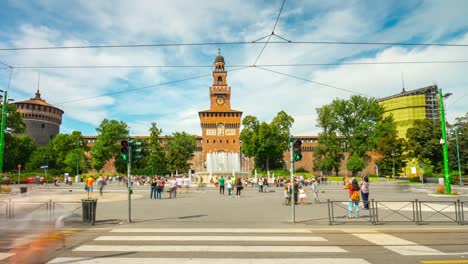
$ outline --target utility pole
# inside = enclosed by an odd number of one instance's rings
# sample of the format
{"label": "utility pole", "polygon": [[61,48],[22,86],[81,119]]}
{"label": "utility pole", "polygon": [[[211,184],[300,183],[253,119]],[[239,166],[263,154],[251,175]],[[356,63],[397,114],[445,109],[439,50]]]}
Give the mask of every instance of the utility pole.
{"label": "utility pole", "polygon": [[444,104],[443,100],[442,89],[439,89],[439,101],[440,113],[441,127],[442,137],[441,142],[443,150],[443,158],[444,168],[445,180],[446,194],[451,194],[450,177],[449,173],[448,154],[447,140],[446,133],[445,121]]}
{"label": "utility pole", "polygon": [[395,160],[394,155],[395,157],[395,153],[393,150],[391,154],[392,156],[393,161],[392,174],[392,178],[395,179]]}

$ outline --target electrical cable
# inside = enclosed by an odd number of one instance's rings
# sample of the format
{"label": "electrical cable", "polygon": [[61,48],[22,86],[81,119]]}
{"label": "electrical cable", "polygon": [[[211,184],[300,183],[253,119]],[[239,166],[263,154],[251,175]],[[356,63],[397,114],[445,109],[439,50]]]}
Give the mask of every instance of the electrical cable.
{"label": "electrical cable", "polygon": [[[135,88],[124,90],[108,93],[95,96],[81,98],[62,102],[58,103],[56,103],[56,105],[60,105],[82,101],[107,96],[118,94],[135,91],[140,90],[157,87],[160,86],[173,84],[201,78],[209,76],[212,76],[212,74],[203,74],[205,75],[201,75],[193,77],[177,80],[167,82],[163,83],[136,88]],[[244,68],[240,68],[227,71],[228,72],[232,72],[244,69],[250,67],[242,67]]]}
{"label": "electrical cable", "polygon": [[300,77],[284,73],[256,66],[256,68],[262,69],[262,70],[271,72],[289,77],[312,83],[317,84],[323,86],[329,87],[335,89],[348,92],[365,96],[369,96],[368,95],[358,92],[346,89],[331,85],[319,82],[314,81]]}
{"label": "electrical cable", "polygon": [[148,44],[131,44],[109,45],[94,45],[72,46],[54,46],[30,47],[0,48],[0,51],[12,51],[35,50],[45,50],[68,49],[91,49],[114,48],[132,48],[155,47],[168,47],[191,46],[205,46],[236,45],[259,44],[302,44],[325,45],[362,45],[385,46],[429,46],[452,47],[468,47],[468,44],[438,43],[416,43],[394,42],[362,42],[340,41],[297,41],[290,40],[286,41],[245,41],[223,42],[210,42],[188,43],[170,43]]}
{"label": "electrical cable", "polygon": [[271,34],[268,37],[268,38],[259,54],[253,64],[255,66],[259,59],[269,42],[271,38],[274,34],[274,31],[276,27],[280,16],[284,6],[284,4],[286,0],[283,0],[282,4],[280,9],[276,20]]}
{"label": "electrical cable", "polygon": [[[353,62],[331,63],[313,63],[291,64],[258,64],[255,66],[262,67],[297,67],[320,66],[348,66],[359,65],[385,65],[412,64],[449,64],[468,63],[468,60],[445,60],[443,61],[406,61],[362,62]],[[214,67],[211,65],[52,65],[46,66],[48,65],[40,66],[42,65],[30,66],[26,65],[24,66],[15,66],[12,68],[21,69],[89,69],[123,68],[209,68]],[[237,65],[229,65],[234,68],[241,67],[248,67],[252,65],[241,64]],[[8,67],[0,68],[1,69],[9,69]]]}

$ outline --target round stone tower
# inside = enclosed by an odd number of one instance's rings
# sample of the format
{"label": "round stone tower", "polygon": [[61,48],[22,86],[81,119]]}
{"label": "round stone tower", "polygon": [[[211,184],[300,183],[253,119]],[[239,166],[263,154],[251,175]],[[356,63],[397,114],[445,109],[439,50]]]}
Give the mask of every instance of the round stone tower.
{"label": "round stone tower", "polygon": [[41,95],[38,88],[35,97],[28,100],[13,103],[17,106],[17,111],[21,114],[26,125],[26,134],[34,140],[38,146],[44,146],[59,133],[64,111],[48,103],[40,97]]}

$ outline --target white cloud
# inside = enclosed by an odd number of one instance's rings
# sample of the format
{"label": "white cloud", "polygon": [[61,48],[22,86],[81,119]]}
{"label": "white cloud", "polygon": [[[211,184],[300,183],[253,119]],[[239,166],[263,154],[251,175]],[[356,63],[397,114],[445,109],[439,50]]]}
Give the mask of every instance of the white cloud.
{"label": "white cloud", "polygon": [[[270,33],[281,2],[244,1],[86,1],[68,2],[49,0],[29,4],[13,3],[15,9],[27,14],[17,22],[15,31],[8,35],[0,33],[0,47],[17,47],[139,43],[175,43],[179,42],[255,40]],[[138,88],[211,73],[211,68],[183,69],[150,68],[138,69],[121,68],[117,69],[41,69],[41,93],[49,103],[55,103],[66,112],[64,118],[81,122],[96,127],[104,117],[127,121],[133,134],[146,135],[151,122],[156,122],[166,135],[179,130],[200,135],[198,111],[209,108],[208,88],[213,82],[209,77],[178,83],[114,94],[119,91]],[[468,9],[468,3],[457,1],[433,1],[396,3],[379,1],[365,4],[361,1],[287,1],[275,33],[290,40],[403,41],[409,40],[468,43],[468,35],[461,36],[455,32],[466,32],[468,25],[464,10]],[[228,73],[228,82],[232,88],[232,108],[243,111],[245,115],[254,115],[269,123],[279,110],[284,110],[295,118],[293,133],[303,135],[317,134],[315,109],[329,103],[335,98],[348,98],[351,93],[253,68]],[[378,97],[387,96],[401,91],[401,73],[404,72],[407,90],[437,83],[445,91],[455,94],[447,103],[463,94],[467,86],[463,64],[403,64],[397,65],[343,66],[335,67],[275,67],[270,69]],[[218,46],[185,46],[160,48],[78,49],[2,52],[0,58],[16,66],[29,65],[212,65]],[[393,47],[354,45],[310,45],[268,44],[257,64],[275,64],[324,63],[344,60],[365,62],[441,60],[468,60],[467,48],[435,47]],[[230,71],[232,64],[252,64],[264,45],[245,45],[241,46],[220,46]],[[32,97],[37,87],[37,70],[15,70],[12,86],[16,99]],[[458,103],[449,109],[451,118],[462,115],[467,111],[466,104]],[[395,26],[385,29],[383,23],[391,16],[397,19]],[[2,87],[8,74],[1,73]],[[84,98],[94,98],[72,102]]]}

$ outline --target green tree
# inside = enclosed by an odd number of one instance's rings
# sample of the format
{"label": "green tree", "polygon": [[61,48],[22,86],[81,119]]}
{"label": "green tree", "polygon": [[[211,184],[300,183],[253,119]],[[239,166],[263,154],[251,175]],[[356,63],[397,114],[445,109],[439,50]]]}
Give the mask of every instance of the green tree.
{"label": "green tree", "polygon": [[376,163],[379,167],[379,172],[383,175],[389,176],[393,175],[393,164],[395,167],[395,176],[398,176],[406,165],[407,155],[407,150],[408,144],[405,139],[399,138],[396,131],[395,131],[382,138],[378,145],[377,150],[381,157],[376,160]]}
{"label": "green tree", "polygon": [[[333,158],[337,163],[337,159],[344,158],[343,152],[339,154],[339,146],[343,145],[351,157],[355,156],[353,163],[358,164],[356,156],[365,162],[369,159],[368,153],[376,148],[381,139],[390,133],[395,130],[392,118],[383,116],[384,112],[384,108],[378,103],[376,99],[359,96],[352,96],[349,100],[335,99],[332,103],[321,108],[317,109],[318,117],[317,122],[319,127],[323,128],[323,132],[318,135],[324,139],[319,140],[319,160],[328,157]],[[328,139],[333,139],[333,135],[340,137],[340,141],[331,141]]]}
{"label": "green tree", "polygon": [[290,129],[294,121],[295,120],[284,111],[280,111],[272,121],[270,124],[264,122],[260,123],[255,116],[246,116],[242,121],[244,128],[239,136],[242,141],[242,153],[248,157],[255,157],[255,167],[268,170],[272,168],[281,168],[284,162],[283,159],[283,152],[288,149]]}
{"label": "green tree", "polygon": [[[26,127],[21,115],[18,111],[15,104],[8,104],[7,106],[6,131],[4,139],[4,149],[3,170],[11,171],[16,169],[18,164],[24,164],[29,158],[35,148],[35,143],[26,135],[22,135],[24,132]],[[2,117],[0,114],[0,121]]]}
{"label": "green tree", "polygon": [[4,169],[8,171],[16,170],[18,164],[23,164],[23,171],[25,168],[25,164],[29,161],[30,157],[37,147],[35,143],[28,135],[23,134],[18,136],[14,136],[8,135],[8,144],[5,144],[4,153],[4,157],[9,157],[6,159],[4,159]]}
{"label": "green tree", "polygon": [[196,142],[194,137],[190,135],[185,132],[174,132],[172,136],[168,138],[166,143],[167,151],[167,159],[168,171],[173,172],[187,172],[190,168],[191,164],[189,162],[194,156],[195,146],[196,148]]}
{"label": "green tree", "polygon": [[440,121],[424,120],[417,120],[412,127],[407,130],[407,138],[409,146],[408,153],[409,157],[415,158],[419,160],[428,159],[435,168],[436,171],[442,171],[442,148],[440,144],[441,132]]}
{"label": "green tree", "polygon": [[468,129],[468,113],[466,113],[464,117],[459,117],[455,119],[454,125],[450,127],[449,146],[448,144],[449,153],[450,169],[453,171],[457,171],[458,176],[458,162],[456,142],[455,133],[455,128],[457,129],[458,135],[459,154],[460,158],[461,171],[462,175],[468,172],[468,135],[467,137]]}
{"label": "green tree", "polygon": [[354,154],[348,159],[347,164],[347,168],[354,174],[352,175],[356,175],[356,173],[364,169],[366,165],[364,159],[356,154]]}
{"label": "green tree", "polygon": [[331,105],[328,105],[321,108],[317,109],[318,115],[318,124],[320,128],[321,126],[323,132],[319,133],[318,142],[317,146],[313,149],[314,153],[314,170],[320,171],[328,173],[334,171],[337,176],[340,167],[341,161],[344,157],[344,153],[342,149],[343,143],[337,138],[336,133],[336,128],[334,118],[333,109]]}
{"label": "green tree", "polygon": [[98,133],[97,139],[91,151],[92,159],[92,168],[98,171],[101,170],[107,161],[113,158],[120,159],[119,157],[115,157],[120,154],[120,148],[119,141],[128,138],[129,132],[127,124],[122,121],[104,119],[96,130]]}
{"label": "green tree", "polygon": [[160,174],[158,175],[164,174],[168,172],[167,167],[167,163],[166,154],[161,146],[159,141],[162,130],[158,128],[156,123],[152,122],[149,130],[150,136],[147,141],[145,145],[145,151],[149,154],[142,159],[145,165],[145,171],[151,172],[151,174]]}

